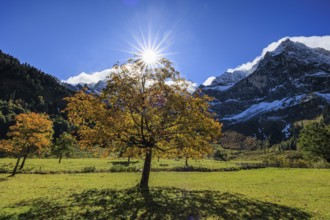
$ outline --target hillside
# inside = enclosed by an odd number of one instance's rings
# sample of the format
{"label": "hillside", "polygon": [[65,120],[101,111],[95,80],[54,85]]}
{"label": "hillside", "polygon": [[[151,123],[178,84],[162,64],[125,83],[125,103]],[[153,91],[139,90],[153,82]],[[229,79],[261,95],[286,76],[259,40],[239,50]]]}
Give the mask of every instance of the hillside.
{"label": "hillside", "polygon": [[61,111],[65,105],[63,98],[72,94],[73,92],[61,84],[59,80],[52,76],[41,71],[30,65],[25,63],[23,64],[17,59],[10,55],[3,53],[0,49],[0,139],[5,137],[8,130],[9,126],[13,124],[15,120],[15,115],[28,111],[41,112],[47,113],[53,117],[55,133],[55,137],[61,132],[67,128],[67,123],[61,116]]}
{"label": "hillside", "polygon": [[59,80],[52,76],[41,71],[30,65],[25,63],[23,64],[17,59],[10,55],[4,53],[0,50],[0,96],[2,100],[22,100],[25,107],[33,111],[41,112],[45,112],[49,114],[58,114],[65,104],[63,98],[73,93],[61,84]]}

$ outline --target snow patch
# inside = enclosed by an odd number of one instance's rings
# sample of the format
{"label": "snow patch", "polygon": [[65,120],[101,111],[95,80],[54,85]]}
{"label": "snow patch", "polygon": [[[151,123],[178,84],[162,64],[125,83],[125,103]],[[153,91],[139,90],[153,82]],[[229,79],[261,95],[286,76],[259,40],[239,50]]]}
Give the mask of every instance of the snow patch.
{"label": "snow patch", "polygon": [[290,124],[287,124],[282,130],[281,132],[285,135],[285,138],[289,138],[291,134],[290,130],[289,130],[291,126]]}
{"label": "snow patch", "polygon": [[228,99],[224,102],[239,102],[239,100],[235,99]]}
{"label": "snow patch", "polygon": [[318,73],[310,74],[307,76],[320,77],[330,77],[330,74],[325,72],[316,72]]}
{"label": "snow patch", "polygon": [[204,86],[208,86],[212,84],[210,83],[212,83],[215,78],[216,80],[216,77],[212,76],[208,78],[203,82],[203,83]]}
{"label": "snow patch", "polygon": [[226,72],[215,78],[212,82],[210,86],[224,86],[232,84],[234,84],[247,76],[245,72],[240,71],[236,71],[232,73],[228,72]]}
{"label": "snow patch", "polygon": [[273,88],[269,90],[272,92],[274,92],[278,89],[284,86],[285,85],[278,85]]}
{"label": "snow patch", "polygon": [[214,90],[223,91],[227,90],[233,86],[235,84],[229,84],[231,85],[221,86],[214,86],[204,87],[203,90]]}
{"label": "snow patch", "polygon": [[276,100],[272,102],[262,102],[251,106],[242,112],[238,114],[231,117],[223,118],[223,120],[235,121],[240,120],[244,121],[249,119],[261,113],[271,111],[275,111],[281,109],[282,109],[296,105],[309,100],[309,98],[307,95],[303,94],[304,95],[300,95],[290,98],[285,98],[280,100]]}
{"label": "snow patch", "polygon": [[322,98],[327,100],[327,102],[330,102],[330,93],[322,93],[317,92],[313,93],[316,94],[318,96],[322,97]]}

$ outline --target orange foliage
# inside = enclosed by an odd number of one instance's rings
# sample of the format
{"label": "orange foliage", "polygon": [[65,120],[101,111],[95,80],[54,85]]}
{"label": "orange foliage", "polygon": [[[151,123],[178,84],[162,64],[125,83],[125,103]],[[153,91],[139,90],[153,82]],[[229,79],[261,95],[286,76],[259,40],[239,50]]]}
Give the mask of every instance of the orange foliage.
{"label": "orange foliage", "polygon": [[28,113],[21,114],[16,116],[16,124],[10,127],[10,132],[7,134],[9,138],[4,145],[7,151],[16,155],[33,151],[40,153],[43,148],[50,146],[53,132],[52,123],[48,116],[32,112]]}

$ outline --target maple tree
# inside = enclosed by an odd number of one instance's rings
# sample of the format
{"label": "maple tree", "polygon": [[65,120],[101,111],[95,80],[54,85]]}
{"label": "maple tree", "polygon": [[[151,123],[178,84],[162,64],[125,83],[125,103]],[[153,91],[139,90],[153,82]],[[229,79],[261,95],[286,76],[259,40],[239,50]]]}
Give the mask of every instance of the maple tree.
{"label": "maple tree", "polygon": [[52,122],[47,115],[32,112],[20,114],[16,116],[16,123],[8,129],[10,129],[7,135],[10,139],[3,141],[1,146],[3,150],[17,157],[17,161],[11,176],[15,175],[20,162],[21,158],[23,158],[20,168],[23,168],[27,157],[31,153],[36,153],[40,154],[43,149],[50,146],[53,133]]}
{"label": "maple tree", "polygon": [[153,153],[157,151],[157,155],[171,153],[176,149],[189,147],[190,149],[205,152],[213,141],[217,140],[221,132],[221,123],[216,120],[216,115],[209,111],[209,97],[200,95],[196,93],[192,94],[188,90],[188,84],[173,67],[167,59],[162,59],[159,66],[155,68],[148,68],[137,60],[130,60],[127,64],[114,66],[115,71],[110,75],[107,86],[101,96],[87,94],[82,91],[78,92],[75,96],[66,98],[68,104],[66,109],[70,121],[77,125],[81,145],[88,148],[105,147],[115,151],[124,148],[139,148],[144,155],[144,163],[141,180],[139,185],[140,189],[148,189],[148,185]]}

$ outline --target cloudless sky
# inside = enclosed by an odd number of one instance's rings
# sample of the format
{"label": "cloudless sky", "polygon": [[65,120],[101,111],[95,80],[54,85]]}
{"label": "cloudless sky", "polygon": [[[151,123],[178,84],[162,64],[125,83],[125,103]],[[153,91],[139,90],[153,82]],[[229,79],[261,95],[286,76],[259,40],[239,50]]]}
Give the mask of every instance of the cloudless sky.
{"label": "cloudless sky", "polygon": [[141,38],[141,32],[148,37],[149,29],[153,38],[158,32],[158,39],[169,35],[164,44],[167,48],[166,52],[171,53],[168,57],[174,62],[175,66],[186,78],[201,84],[209,76],[218,76],[229,68],[233,68],[241,64],[252,60],[261,53],[262,49],[272,42],[276,41],[285,36],[297,36],[330,35],[330,0],[324,0],[52,0],[0,0],[0,50],[13,56],[61,79],[65,79],[71,76],[84,72],[90,73],[110,68],[118,61],[122,63],[132,56],[126,50],[133,50],[129,43],[137,44],[133,36]]}

